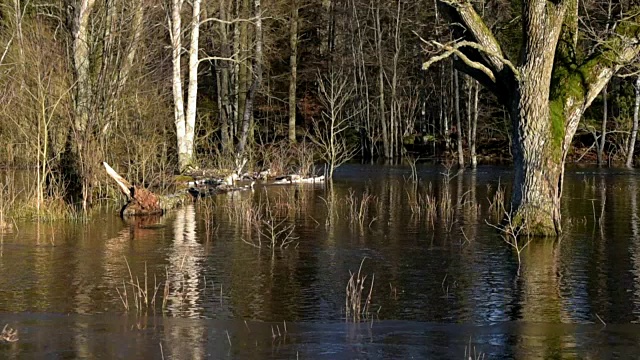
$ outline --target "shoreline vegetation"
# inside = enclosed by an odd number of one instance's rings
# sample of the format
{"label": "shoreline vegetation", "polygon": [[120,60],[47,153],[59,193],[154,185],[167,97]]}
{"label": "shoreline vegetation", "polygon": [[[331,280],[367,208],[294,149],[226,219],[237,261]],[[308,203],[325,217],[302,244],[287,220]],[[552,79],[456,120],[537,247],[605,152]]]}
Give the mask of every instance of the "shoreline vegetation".
{"label": "shoreline vegetation", "polygon": [[[606,166],[618,161],[633,167],[640,100],[640,80],[633,65],[640,51],[637,41],[632,41],[639,19],[634,4],[624,2],[608,9],[590,3],[581,8],[567,0],[554,12],[562,46],[549,42],[544,50],[546,68],[536,68],[535,79],[526,80],[521,61],[538,55],[520,56],[527,23],[534,24],[523,16],[538,2],[489,2],[436,1],[425,6],[413,2],[315,1],[272,2],[264,0],[223,0],[213,3],[174,1],[167,5],[155,2],[77,0],[71,5],[42,3],[38,0],[0,6],[0,18],[4,20],[0,37],[0,144],[0,164],[4,169],[29,168],[35,173],[29,189],[17,196],[10,179],[0,183],[6,189],[1,210],[17,207],[12,217],[46,220],[83,217],[103,198],[117,199],[117,191],[102,168],[103,161],[110,164],[129,182],[146,189],[168,193],[200,169],[237,170],[240,159],[247,159],[245,172],[272,171],[270,175],[333,176],[334,169],[353,159],[398,163],[429,159],[474,168],[479,163],[512,161],[522,178],[516,179],[513,194],[518,205],[516,223],[529,219],[540,224],[531,231],[552,235],[559,233],[561,183],[553,179],[544,184],[556,193],[554,202],[533,196],[550,189],[528,189],[526,177],[551,172],[560,180],[565,161],[593,161]],[[526,83],[548,84],[540,94],[520,94]],[[530,143],[519,141],[533,123],[537,140]],[[533,153],[546,156],[544,161],[518,157]],[[459,35],[458,19],[471,31]],[[541,143],[539,151],[522,150]],[[527,164],[545,164],[534,171]],[[495,19],[487,26],[482,18]],[[314,172],[320,163],[326,170]],[[0,225],[11,223],[0,217]]]}
{"label": "shoreline vegetation", "polygon": [[[119,178],[125,181],[124,186],[106,177],[102,177],[98,189],[102,192],[98,198],[122,203],[122,198],[115,189],[125,196],[126,202],[120,212],[121,216],[161,214],[165,211],[197,198],[211,196],[225,192],[251,190],[256,182],[262,185],[305,183],[325,183],[325,168],[319,164],[317,155],[302,159],[284,154],[283,156],[271,155],[271,162],[257,161],[251,165],[244,162],[241,169],[202,168],[194,167],[177,176],[170,166],[165,165],[166,173],[155,174],[154,180],[141,183],[138,192],[148,191],[159,198],[150,201],[158,201],[157,208],[153,211],[144,210],[148,204],[140,208],[128,207],[132,199],[129,190],[135,186],[116,173]],[[39,206],[35,186],[31,189],[18,187],[20,180],[16,180],[16,172],[35,174],[37,169],[32,166],[16,168],[6,166],[1,169],[5,174],[0,184],[0,231],[11,231],[16,220],[49,221],[86,219],[87,214],[72,204],[67,203],[64,194],[53,192],[47,194]],[[440,157],[412,153],[394,162],[378,159],[378,163],[383,162],[391,164],[406,164],[408,173],[417,163],[428,163],[451,170],[455,164],[456,154],[444,152]],[[575,147],[566,163],[590,166],[596,165],[596,154],[591,147]],[[513,160],[507,155],[497,151],[490,154],[478,156],[478,164],[483,165],[511,165]],[[624,167],[624,158],[611,156],[609,160],[609,166]],[[364,161],[357,157],[349,161]],[[104,166],[114,171],[105,161]],[[110,175],[108,169],[105,174]]]}

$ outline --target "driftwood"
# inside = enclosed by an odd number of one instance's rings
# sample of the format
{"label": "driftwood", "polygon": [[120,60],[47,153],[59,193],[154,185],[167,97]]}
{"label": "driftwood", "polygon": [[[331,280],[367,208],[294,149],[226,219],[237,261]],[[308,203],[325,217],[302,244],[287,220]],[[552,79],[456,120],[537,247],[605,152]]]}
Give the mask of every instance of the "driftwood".
{"label": "driftwood", "polygon": [[127,202],[122,208],[120,212],[121,216],[150,215],[155,215],[162,214],[167,210],[181,205],[186,201],[191,200],[192,196],[187,192],[169,195],[167,196],[157,195],[147,189],[131,184],[105,162],[102,162],[108,175],[116,181],[120,190],[127,198]]}
{"label": "driftwood", "polygon": [[[238,174],[245,164],[246,160],[238,163],[236,171],[220,179],[214,178],[201,179],[187,182],[188,189],[171,195],[158,195],[144,188],[131,184],[105,162],[103,164],[107,173],[117,184],[120,190],[127,197],[127,202],[120,211],[121,216],[150,215],[161,215],[166,211],[179,206],[196,198],[211,196],[223,193],[253,189],[257,179],[263,179],[262,185],[290,184],[311,183],[324,183],[325,176],[305,177],[296,174],[277,177],[272,183],[266,180],[270,173],[269,171],[253,174],[246,174],[241,177]],[[236,184],[242,178],[244,185]]]}

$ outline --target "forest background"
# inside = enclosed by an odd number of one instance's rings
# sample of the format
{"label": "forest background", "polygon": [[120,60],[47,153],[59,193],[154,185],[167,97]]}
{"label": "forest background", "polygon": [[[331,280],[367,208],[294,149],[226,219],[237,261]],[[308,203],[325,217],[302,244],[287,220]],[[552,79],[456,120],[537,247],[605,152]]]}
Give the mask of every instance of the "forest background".
{"label": "forest background", "polygon": [[[253,170],[271,169],[278,172],[310,172],[309,163],[317,159],[336,164],[353,157],[364,159],[447,158],[463,167],[481,162],[511,159],[511,119],[498,98],[455,68],[453,56],[423,70],[423,63],[439,53],[430,41],[453,42],[454,30],[433,1],[379,0],[219,0],[212,1],[156,0],[0,0],[0,145],[0,162],[4,167],[36,169],[37,177],[34,201],[38,208],[53,198],[65,198],[66,202],[85,206],[108,192],[106,175],[100,168],[102,160],[115,165],[130,181],[147,186],[165,186],[174,174],[204,167],[233,169],[240,158],[247,158]],[[632,67],[618,73],[584,115],[573,142],[571,161],[607,163],[618,161],[633,163],[640,82]],[[512,59],[521,45],[521,1],[471,1]],[[630,1],[580,1],[581,30],[592,43],[633,6]]]}

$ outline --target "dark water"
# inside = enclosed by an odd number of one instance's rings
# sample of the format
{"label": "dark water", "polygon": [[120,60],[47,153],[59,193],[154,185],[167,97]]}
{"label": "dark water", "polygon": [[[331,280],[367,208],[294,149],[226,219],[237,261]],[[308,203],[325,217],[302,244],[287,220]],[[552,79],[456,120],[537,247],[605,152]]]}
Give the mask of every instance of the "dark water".
{"label": "dark water", "polygon": [[[427,165],[418,168],[419,184],[412,184],[408,167],[349,165],[339,169],[333,186],[304,186],[258,187],[252,192],[223,195],[173,212],[161,218],[126,223],[111,209],[103,210],[86,223],[22,224],[0,238],[0,327],[6,324],[20,331],[18,343],[0,343],[0,358],[108,359],[291,358],[359,359],[370,358],[463,358],[469,349],[486,358],[636,358],[640,352],[640,227],[637,191],[640,187],[640,173],[625,170],[569,169],[565,181],[563,210],[565,233],[561,239],[531,242],[522,252],[520,271],[516,253],[487,222],[496,222],[489,205],[499,187],[509,188],[510,169],[486,166],[445,180],[442,167]],[[364,257],[361,273],[367,275],[363,303],[374,278],[371,303],[361,322],[346,321],[345,290],[351,271],[356,273]],[[259,234],[270,229],[291,231],[292,243],[286,249],[268,249],[268,238]],[[434,219],[424,212],[427,195],[437,205]],[[134,304],[137,285],[147,296],[139,310]],[[362,209],[362,219],[353,218],[351,207]],[[418,212],[414,199],[420,199],[423,212]],[[250,222],[253,213],[262,214],[260,219]],[[262,249],[248,245],[262,240]],[[449,211],[443,211],[442,203],[452,204]]]}

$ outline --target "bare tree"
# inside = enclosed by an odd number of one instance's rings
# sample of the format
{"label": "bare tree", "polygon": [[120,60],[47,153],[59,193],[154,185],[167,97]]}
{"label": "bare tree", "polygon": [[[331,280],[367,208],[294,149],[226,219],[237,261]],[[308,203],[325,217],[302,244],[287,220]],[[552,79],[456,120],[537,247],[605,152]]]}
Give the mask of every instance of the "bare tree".
{"label": "bare tree", "polygon": [[350,122],[354,115],[346,114],[346,106],[352,99],[353,88],[348,87],[349,81],[340,71],[333,71],[324,77],[318,73],[317,77],[319,86],[319,94],[320,100],[324,108],[321,118],[315,121],[313,125],[312,132],[308,135],[312,142],[317,145],[321,153],[322,160],[325,160],[328,166],[328,173],[329,179],[333,177],[334,170],[355,156],[358,149],[356,145],[349,142],[345,133],[352,125]]}

